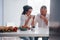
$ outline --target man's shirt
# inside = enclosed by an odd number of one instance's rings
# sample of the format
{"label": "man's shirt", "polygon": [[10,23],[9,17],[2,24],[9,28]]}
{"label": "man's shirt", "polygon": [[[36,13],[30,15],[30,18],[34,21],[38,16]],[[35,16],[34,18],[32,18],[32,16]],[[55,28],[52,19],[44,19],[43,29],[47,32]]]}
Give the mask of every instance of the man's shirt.
{"label": "man's shirt", "polygon": [[[36,14],[35,21],[36,25],[38,22],[38,27],[47,27],[48,25],[47,26],[43,19],[40,18],[40,14],[38,14],[37,16]],[[46,15],[47,21],[49,19],[48,15]]]}

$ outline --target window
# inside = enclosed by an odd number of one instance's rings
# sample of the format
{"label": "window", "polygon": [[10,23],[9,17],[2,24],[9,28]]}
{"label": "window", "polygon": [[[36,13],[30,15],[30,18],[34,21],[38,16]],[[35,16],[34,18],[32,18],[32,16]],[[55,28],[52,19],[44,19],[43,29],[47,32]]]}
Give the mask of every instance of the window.
{"label": "window", "polygon": [[39,13],[40,12],[40,8],[42,5],[46,5],[47,7],[47,13],[50,14],[50,0],[28,0],[28,5],[32,6],[33,8],[32,15],[35,15]]}

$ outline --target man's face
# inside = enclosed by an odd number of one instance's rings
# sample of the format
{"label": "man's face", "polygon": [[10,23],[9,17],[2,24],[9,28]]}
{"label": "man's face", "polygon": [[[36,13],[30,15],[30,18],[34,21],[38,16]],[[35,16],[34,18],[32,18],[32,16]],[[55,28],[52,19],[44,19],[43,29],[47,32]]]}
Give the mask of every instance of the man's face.
{"label": "man's face", "polygon": [[44,15],[44,17],[47,13],[47,9],[43,8],[41,9],[40,10],[41,15]]}
{"label": "man's face", "polygon": [[31,16],[32,9],[29,9],[27,12],[28,17],[30,14]]}

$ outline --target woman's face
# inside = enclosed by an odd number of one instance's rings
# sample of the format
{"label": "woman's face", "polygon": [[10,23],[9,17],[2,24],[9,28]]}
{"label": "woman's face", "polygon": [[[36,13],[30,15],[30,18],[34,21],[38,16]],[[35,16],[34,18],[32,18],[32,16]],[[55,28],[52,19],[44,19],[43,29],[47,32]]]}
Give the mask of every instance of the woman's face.
{"label": "woman's face", "polygon": [[32,9],[30,9],[26,12],[28,16],[31,15]]}

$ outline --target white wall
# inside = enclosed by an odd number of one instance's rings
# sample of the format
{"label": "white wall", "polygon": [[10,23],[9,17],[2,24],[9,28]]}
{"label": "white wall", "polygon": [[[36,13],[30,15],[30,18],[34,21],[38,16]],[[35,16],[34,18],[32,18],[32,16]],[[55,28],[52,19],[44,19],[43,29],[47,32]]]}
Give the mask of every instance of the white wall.
{"label": "white wall", "polygon": [[2,24],[2,0],[0,0],[0,27]]}
{"label": "white wall", "polygon": [[29,5],[33,7],[32,15],[36,15],[41,12],[40,11],[41,6],[45,5],[47,8],[47,13],[50,14],[50,0],[28,0],[28,5]]}
{"label": "white wall", "polygon": [[27,0],[4,0],[4,25],[8,24],[6,23],[12,22],[16,24],[16,26],[19,26],[20,24],[20,16],[22,12],[23,6],[27,4]]}
{"label": "white wall", "polygon": [[[4,25],[2,23],[2,16],[3,18],[2,13],[2,0],[0,0],[0,26]],[[0,40],[2,40],[2,37],[0,37]]]}

